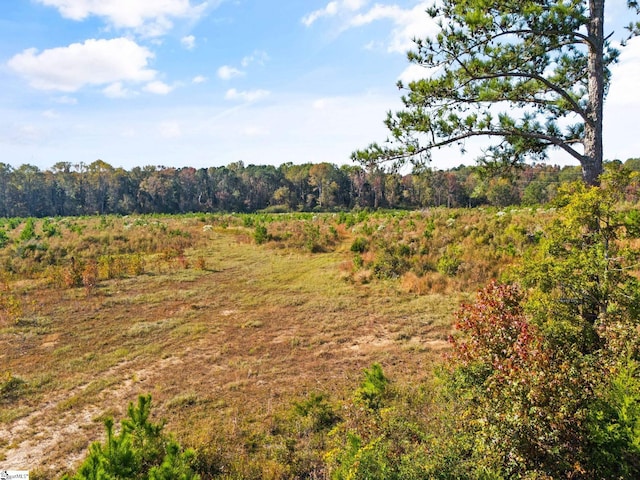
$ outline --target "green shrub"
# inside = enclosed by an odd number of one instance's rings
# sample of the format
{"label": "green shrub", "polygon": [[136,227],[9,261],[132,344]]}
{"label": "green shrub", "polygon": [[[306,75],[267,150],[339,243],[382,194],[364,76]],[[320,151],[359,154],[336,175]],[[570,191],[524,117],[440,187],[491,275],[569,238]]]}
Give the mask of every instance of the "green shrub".
{"label": "green shrub", "polygon": [[626,213],[624,220],[624,224],[626,228],[628,235],[634,238],[640,238],[640,210],[636,209],[633,209]]}
{"label": "green shrub", "polygon": [[599,393],[598,399],[589,411],[588,424],[591,445],[589,454],[598,478],[640,478],[640,467],[637,462],[640,457],[640,387],[639,370],[640,366],[637,361],[631,358],[621,359],[617,366],[615,374]]}
{"label": "green shrub", "polygon": [[0,379],[0,400],[9,401],[15,400],[25,392],[27,384],[24,380],[19,377],[15,376],[11,373],[7,371]]}
{"label": "green shrub", "polygon": [[294,402],[294,412],[299,416],[307,419],[309,425],[309,429],[314,432],[318,432],[332,428],[340,419],[339,415],[337,414],[325,395],[320,393],[311,393],[308,398],[300,402]]}
{"label": "green shrub", "polygon": [[423,233],[423,237],[426,239],[431,239],[435,230],[435,223],[433,219],[429,219],[426,224]]}
{"label": "green shrub", "polygon": [[357,237],[353,242],[350,248],[351,252],[358,253],[364,253],[368,248],[369,244],[368,240],[362,237]]}
{"label": "green shrub", "polygon": [[377,257],[372,266],[374,276],[381,279],[394,279],[399,277],[409,269],[409,263],[407,259],[396,254],[390,250],[383,250]]}
{"label": "green shrub", "polygon": [[461,264],[461,260],[455,256],[448,253],[446,253],[440,257],[437,262],[437,268],[438,272],[444,275],[452,277],[456,275]]}
{"label": "green shrub", "polygon": [[54,236],[61,236],[61,232],[59,227],[56,224],[52,223],[50,219],[46,219],[43,223],[42,228],[43,232],[46,237],[50,238]]}
{"label": "green shrub", "polygon": [[312,224],[313,223],[306,222],[303,229],[304,241],[304,245],[307,250],[312,253],[322,252],[323,246],[321,242],[320,226]]}
{"label": "green shrub", "polygon": [[374,362],[370,368],[364,370],[364,379],[359,387],[356,391],[355,396],[356,401],[363,404],[368,408],[372,410],[378,410],[382,406],[384,397],[388,387],[389,381],[384,374],[380,364]]}
{"label": "green shrub", "polygon": [[28,218],[19,238],[22,242],[27,241],[32,239],[36,237],[34,219],[32,218]]}
{"label": "green shrub", "polygon": [[139,396],[137,406],[130,402],[128,409],[128,419],[122,420],[119,434],[114,433],[114,422],[111,417],[105,421],[107,439],[104,444],[96,442],[90,446],[88,455],[74,476],[64,476],[62,480],[92,480],[96,479],[107,480],[132,479],[147,480],[199,480],[200,476],[193,472],[190,466],[195,456],[191,450],[183,450],[174,439],[163,433],[163,423],[152,423],[149,419],[151,408],[151,395]]}
{"label": "green shrub", "polygon": [[5,230],[4,229],[0,229],[0,248],[4,248],[8,243],[9,242],[9,238]]}
{"label": "green shrub", "polygon": [[17,218],[10,218],[8,221],[8,226],[10,230],[15,230],[21,223],[21,219]]}
{"label": "green shrub", "polygon": [[266,226],[260,224],[255,227],[253,238],[254,237],[255,242],[260,245],[268,241],[269,239],[269,235]]}

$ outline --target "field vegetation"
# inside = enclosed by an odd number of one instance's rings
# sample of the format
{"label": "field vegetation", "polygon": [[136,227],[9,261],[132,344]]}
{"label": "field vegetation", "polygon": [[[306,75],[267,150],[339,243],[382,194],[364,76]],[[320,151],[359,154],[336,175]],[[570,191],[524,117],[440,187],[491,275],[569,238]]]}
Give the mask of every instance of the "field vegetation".
{"label": "field vegetation", "polygon": [[497,208],[291,213],[144,215],[0,219],[0,376],[0,464],[32,471],[32,478],[90,478],[100,469],[105,478],[116,478],[123,464],[139,478],[634,478],[640,461],[640,400],[638,323],[640,319],[638,251],[640,247],[637,177],[617,165],[598,188],[572,184],[560,190],[554,204]]}

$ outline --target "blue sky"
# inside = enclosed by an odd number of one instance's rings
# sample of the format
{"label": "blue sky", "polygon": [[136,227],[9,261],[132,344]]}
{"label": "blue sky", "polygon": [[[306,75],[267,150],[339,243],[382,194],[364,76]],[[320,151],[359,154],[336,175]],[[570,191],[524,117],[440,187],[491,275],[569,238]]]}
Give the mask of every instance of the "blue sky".
{"label": "blue sky", "polygon": [[[348,163],[351,151],[388,136],[383,123],[386,111],[401,107],[396,80],[416,76],[405,58],[413,37],[430,35],[436,28],[424,12],[431,1],[391,0],[278,0],[4,0],[0,8],[0,155],[0,162],[17,166],[28,163],[46,169],[58,162],[89,163],[99,158],[119,168],[150,165],[207,167],[225,165],[242,159],[247,165],[315,162]],[[616,67],[606,109],[605,156],[623,159],[640,156],[640,135],[636,129],[640,107],[640,41],[631,40]],[[621,0],[609,0],[607,20],[619,39],[632,16]],[[473,152],[464,157],[453,147],[436,153],[434,165],[440,168],[474,163]],[[552,163],[576,163],[561,154],[552,155]]]}

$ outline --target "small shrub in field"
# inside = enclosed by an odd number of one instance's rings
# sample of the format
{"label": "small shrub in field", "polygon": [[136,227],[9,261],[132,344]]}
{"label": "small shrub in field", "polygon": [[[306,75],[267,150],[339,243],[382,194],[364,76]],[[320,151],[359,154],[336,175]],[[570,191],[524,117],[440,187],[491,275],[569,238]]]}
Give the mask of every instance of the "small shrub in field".
{"label": "small shrub in field", "polygon": [[320,252],[323,248],[321,243],[320,226],[309,223],[305,223],[303,231],[304,237],[304,245],[307,250],[313,253]]}
{"label": "small shrub in field", "polygon": [[435,223],[433,219],[430,219],[425,226],[425,228],[423,232],[423,237],[426,239],[431,239],[435,230]]}
{"label": "small shrub in field", "polygon": [[195,268],[199,270],[206,270],[206,259],[202,256],[200,256],[196,258],[194,265]]}
{"label": "small shrub in field", "polygon": [[405,256],[398,254],[397,249],[390,248],[386,248],[377,256],[372,266],[373,273],[377,278],[384,279],[390,279],[397,278],[406,272],[409,267],[409,262]]}
{"label": "small shrub in field", "polygon": [[99,257],[97,267],[97,272],[100,277],[104,279],[110,279],[114,278],[114,257],[110,255],[104,255]]}
{"label": "small shrub in field", "polygon": [[98,273],[98,267],[95,261],[90,261],[85,264],[82,273],[82,284],[84,287],[87,294],[91,293],[97,285]]}
{"label": "small shrub in field", "polygon": [[384,374],[380,364],[374,362],[370,368],[364,370],[364,379],[355,394],[355,399],[357,403],[361,403],[371,410],[377,410],[382,407],[384,398],[389,382],[388,378]]}
{"label": "small shrub in field", "polygon": [[363,284],[367,284],[371,282],[374,276],[373,272],[370,270],[366,269],[364,270],[360,270],[356,272],[353,276],[353,281],[356,283]]}
{"label": "small shrub in field", "polygon": [[254,232],[253,237],[255,242],[259,245],[264,243],[268,241],[269,237],[266,226],[265,226],[261,224],[256,226]]}
{"label": "small shrub in field", "polygon": [[19,377],[15,376],[11,372],[7,372],[0,377],[0,401],[11,401],[16,399],[22,395],[26,389],[27,383]]}
{"label": "small shrub in field", "polygon": [[35,223],[33,218],[28,218],[19,238],[22,242],[27,241],[32,239],[36,237],[35,228]]}
{"label": "small shrub in field", "polygon": [[42,227],[43,233],[46,237],[60,236],[61,234],[60,228],[56,225],[57,224],[52,223],[50,219],[46,219],[43,223]]}
{"label": "small shrub in field", "polygon": [[63,270],[62,277],[62,281],[64,286],[68,288],[77,287],[82,285],[82,272],[84,267],[82,263],[77,261],[73,258],[71,264]]}
{"label": "small shrub in field", "polygon": [[366,251],[368,247],[369,243],[368,240],[362,237],[357,237],[353,242],[350,248],[351,251],[355,253],[362,253]]}
{"label": "small shrub in field", "polygon": [[21,219],[17,218],[10,218],[8,222],[8,226],[10,230],[15,230],[21,223]]}
{"label": "small shrub in field", "polygon": [[145,269],[145,265],[144,258],[139,254],[132,254],[127,257],[128,263],[128,270],[130,274],[135,276],[144,274]]}
{"label": "small shrub in field", "polygon": [[424,295],[430,293],[443,293],[446,291],[448,282],[447,278],[438,274],[428,273],[424,276],[418,276],[412,272],[408,272],[401,277],[401,285],[404,291],[419,295]]}
{"label": "small shrub in field", "polygon": [[363,257],[359,254],[355,254],[353,260],[353,265],[355,269],[359,269],[363,267],[364,263]]}
{"label": "small shrub in field", "polygon": [[190,263],[186,256],[182,255],[180,255],[176,258],[176,262],[179,267],[183,269],[189,269],[190,265]]}
{"label": "small shrub in field", "polygon": [[19,320],[23,313],[22,304],[18,296],[12,292],[8,284],[0,284],[0,319],[6,322],[13,323]]}
{"label": "small shrub in field", "polygon": [[462,263],[460,259],[453,255],[448,253],[446,253],[440,257],[437,263],[437,269],[440,274],[447,276],[454,276],[456,275],[461,264]]}
{"label": "small shrub in field", "polygon": [[184,256],[184,252],[183,249],[182,249],[170,247],[162,251],[162,256],[164,261],[170,261],[180,256]]}
{"label": "small shrub in field", "polygon": [[4,229],[0,229],[0,248],[4,248],[8,243],[9,242],[9,238],[5,230]]}
{"label": "small shrub in field", "polygon": [[104,444],[96,443],[92,444],[87,457],[74,476],[65,475],[62,480],[125,479],[158,480],[199,480],[200,476],[193,472],[191,465],[194,459],[194,452],[184,449],[170,436],[163,432],[164,425],[160,423],[153,423],[149,420],[151,405],[151,396],[139,396],[137,406],[131,403],[128,409],[128,419],[122,421],[119,434],[114,432],[114,422],[112,418],[106,420],[107,439]]}
{"label": "small shrub in field", "polygon": [[340,418],[324,394],[311,393],[308,398],[302,401],[294,403],[294,411],[296,415],[305,419],[305,428],[313,432],[318,432],[331,429],[340,419]]}

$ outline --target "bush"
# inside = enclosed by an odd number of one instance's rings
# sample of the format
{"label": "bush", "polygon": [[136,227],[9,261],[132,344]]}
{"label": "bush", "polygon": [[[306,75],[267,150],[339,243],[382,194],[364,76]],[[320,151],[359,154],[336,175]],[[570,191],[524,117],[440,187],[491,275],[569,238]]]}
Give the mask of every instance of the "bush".
{"label": "bush", "polygon": [[461,260],[455,256],[446,253],[438,259],[437,266],[437,271],[443,275],[447,276],[452,277],[456,275],[461,264]]}
{"label": "bush", "polygon": [[351,252],[358,253],[364,253],[368,248],[368,244],[369,244],[368,240],[362,237],[357,237],[353,242],[350,248]]}
{"label": "bush", "polygon": [[387,378],[384,374],[380,364],[374,363],[370,368],[364,370],[364,379],[360,386],[356,391],[355,396],[356,402],[364,404],[369,410],[377,410],[381,408],[383,401],[389,382]]}
{"label": "bush", "polygon": [[20,240],[24,242],[32,239],[36,237],[35,229],[34,220],[33,218],[28,218],[26,223],[20,235]]}
{"label": "bush", "polygon": [[25,392],[27,384],[24,380],[19,377],[15,376],[9,372],[6,372],[0,379],[0,400],[8,401],[12,401],[20,397]]}
{"label": "bush", "polygon": [[597,369],[585,358],[573,351],[557,351],[549,344],[541,331],[530,322],[524,311],[524,293],[516,286],[493,282],[479,293],[475,303],[463,306],[457,315],[456,328],[464,334],[453,341],[451,386],[455,397],[466,400],[464,412],[464,424],[476,426],[474,455],[476,467],[501,472],[510,478],[521,478],[530,475],[550,475],[554,478],[566,478],[577,474],[576,465],[585,465],[584,450],[586,444],[585,417],[594,387],[598,379]]}
{"label": "bush", "polygon": [[300,402],[294,402],[294,412],[299,416],[308,420],[310,430],[314,432],[318,432],[329,429],[335,425],[340,419],[340,418],[324,394],[312,393],[308,398]]}
{"label": "bush", "polygon": [[265,226],[261,224],[255,227],[254,233],[253,238],[254,236],[254,241],[259,245],[264,243],[268,241],[269,237],[266,226]]}
{"label": "bush", "polygon": [[640,466],[638,462],[640,455],[640,380],[638,375],[640,366],[637,361],[630,358],[626,358],[621,360],[615,369],[615,374],[603,387],[602,391],[598,392],[598,399],[590,410],[588,419],[589,434],[591,441],[589,453],[594,465],[595,477],[600,478],[640,478]]}
{"label": "bush", "polygon": [[4,229],[0,229],[0,248],[4,248],[8,243],[9,242],[9,238],[5,230]]}

